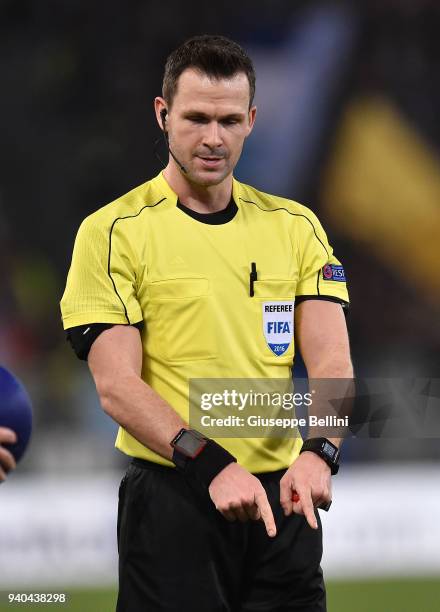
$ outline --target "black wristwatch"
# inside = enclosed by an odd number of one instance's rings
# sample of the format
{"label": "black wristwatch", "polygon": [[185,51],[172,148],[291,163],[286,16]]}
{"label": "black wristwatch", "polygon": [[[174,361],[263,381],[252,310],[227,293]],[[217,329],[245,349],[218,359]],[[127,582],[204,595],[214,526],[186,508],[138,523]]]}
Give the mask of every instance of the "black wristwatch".
{"label": "black wristwatch", "polygon": [[229,452],[213,440],[206,437],[198,431],[189,429],[182,428],[170,443],[174,450],[172,460],[179,471],[183,472],[190,477],[194,477],[202,482],[208,487],[215,476],[228,465],[237,460]]}
{"label": "black wristwatch", "polygon": [[304,441],[300,453],[307,451],[313,452],[322,458],[327,463],[331,470],[331,474],[334,475],[338,473],[339,467],[339,458],[340,452],[338,448],[326,438],[311,438]]}
{"label": "black wristwatch", "polygon": [[183,468],[185,467],[188,459],[195,459],[204,449],[208,441],[208,439],[199,432],[182,428],[171,442],[170,445],[174,448],[173,461],[175,456],[177,460],[176,465]]}

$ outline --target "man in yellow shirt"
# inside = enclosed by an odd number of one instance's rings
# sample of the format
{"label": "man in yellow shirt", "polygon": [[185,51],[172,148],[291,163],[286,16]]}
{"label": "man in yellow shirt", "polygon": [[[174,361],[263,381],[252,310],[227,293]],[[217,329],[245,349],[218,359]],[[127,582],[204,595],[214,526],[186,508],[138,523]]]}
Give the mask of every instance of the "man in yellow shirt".
{"label": "man in yellow shirt", "polygon": [[348,302],[344,273],[316,216],[307,208],[290,200],[266,194],[233,179],[233,171],[255,122],[255,75],[251,60],[239,45],[218,35],[191,38],[169,56],[165,69],[162,97],[155,98],[155,113],[169,150],[169,163],[161,174],[87,217],[79,228],[61,308],[64,327],[77,356],[88,361],[103,408],[120,426],[115,446],[133,459],[121,484],[118,518],[119,576],[118,611],[166,610],[173,611],[325,610],[325,591],[321,573],[322,535],[316,507],[331,501],[331,474],[337,472],[338,440],[312,437],[303,444],[299,437],[207,437],[192,428],[189,407],[190,380],[289,379],[297,343],[311,378],[352,377],[344,309]]}

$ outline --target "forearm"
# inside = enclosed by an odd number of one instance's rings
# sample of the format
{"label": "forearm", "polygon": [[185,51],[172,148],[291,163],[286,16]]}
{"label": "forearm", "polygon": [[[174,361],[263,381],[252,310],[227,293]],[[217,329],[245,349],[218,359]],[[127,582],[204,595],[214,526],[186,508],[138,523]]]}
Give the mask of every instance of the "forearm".
{"label": "forearm", "polygon": [[189,426],[170,405],[135,373],[121,375],[114,381],[95,381],[103,410],[121,426],[140,442],[166,459],[171,460],[173,450],[169,443],[180,429]]}
{"label": "forearm", "polygon": [[[333,419],[344,419],[350,416],[352,404],[349,398],[354,397],[353,378],[353,367],[349,356],[339,357],[333,354],[331,357],[325,358],[315,364],[310,364],[308,368],[309,386],[314,390],[312,406],[309,408],[309,421],[316,422],[316,425],[309,425],[308,434],[309,438],[325,437],[339,448],[347,432],[347,427],[340,422]],[[310,419],[312,415],[316,420]]]}

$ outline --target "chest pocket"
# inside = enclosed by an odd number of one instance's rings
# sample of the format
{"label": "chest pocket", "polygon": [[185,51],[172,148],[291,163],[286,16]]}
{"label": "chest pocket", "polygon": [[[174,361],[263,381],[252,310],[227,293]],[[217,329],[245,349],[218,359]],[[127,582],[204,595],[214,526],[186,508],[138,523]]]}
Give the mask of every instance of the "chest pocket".
{"label": "chest pocket", "polygon": [[296,282],[289,279],[284,280],[278,279],[269,279],[254,281],[254,291],[253,304],[254,314],[257,318],[258,332],[258,347],[264,361],[279,362],[292,361],[294,354],[294,305]]}
{"label": "chest pocket", "polygon": [[175,278],[148,283],[149,303],[147,321],[147,329],[149,352],[154,353],[169,361],[180,362],[215,358],[217,354],[217,346],[211,304],[212,298],[209,280],[205,278]]}

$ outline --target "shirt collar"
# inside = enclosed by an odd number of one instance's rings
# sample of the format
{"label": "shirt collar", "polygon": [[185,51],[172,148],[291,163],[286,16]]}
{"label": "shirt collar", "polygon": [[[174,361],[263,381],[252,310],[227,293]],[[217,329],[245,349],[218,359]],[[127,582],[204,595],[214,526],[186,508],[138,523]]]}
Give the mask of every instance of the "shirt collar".
{"label": "shirt collar", "polygon": [[[172,189],[166,180],[163,174],[162,170],[153,180],[159,191],[161,191],[166,198],[176,206],[178,200],[178,196]],[[240,207],[240,184],[233,176],[232,193],[232,198],[238,207]]]}

